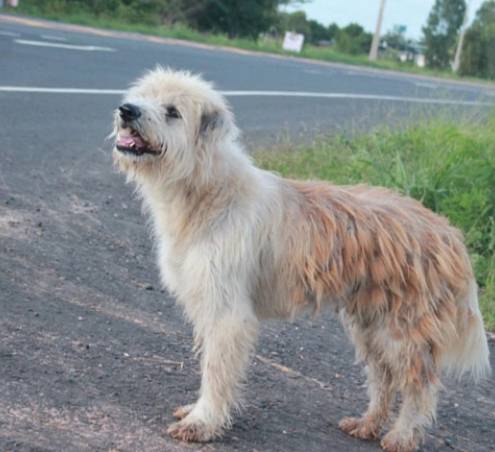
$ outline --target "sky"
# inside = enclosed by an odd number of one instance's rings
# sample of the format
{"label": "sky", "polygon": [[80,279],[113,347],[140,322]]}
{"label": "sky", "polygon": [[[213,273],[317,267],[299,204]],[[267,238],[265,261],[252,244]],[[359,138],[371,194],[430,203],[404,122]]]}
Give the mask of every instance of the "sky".
{"label": "sky", "polygon": [[[340,26],[344,26],[352,22],[360,23],[367,31],[374,31],[377,18],[380,0],[313,0],[308,3],[294,7],[290,7],[288,11],[304,10],[310,19],[315,19],[326,25],[335,22]],[[425,23],[435,0],[386,0],[386,4],[382,32],[385,33],[395,25],[403,25],[407,27],[406,36],[417,39],[422,35],[421,28]],[[484,0],[469,0],[470,21],[474,16]]]}

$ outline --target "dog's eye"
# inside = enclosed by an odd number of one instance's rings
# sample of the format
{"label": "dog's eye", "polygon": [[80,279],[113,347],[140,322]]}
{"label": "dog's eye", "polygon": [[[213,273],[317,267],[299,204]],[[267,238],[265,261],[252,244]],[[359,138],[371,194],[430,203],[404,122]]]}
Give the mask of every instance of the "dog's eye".
{"label": "dog's eye", "polygon": [[175,106],[167,106],[166,109],[166,117],[169,118],[177,119],[181,118],[181,116],[179,112]]}

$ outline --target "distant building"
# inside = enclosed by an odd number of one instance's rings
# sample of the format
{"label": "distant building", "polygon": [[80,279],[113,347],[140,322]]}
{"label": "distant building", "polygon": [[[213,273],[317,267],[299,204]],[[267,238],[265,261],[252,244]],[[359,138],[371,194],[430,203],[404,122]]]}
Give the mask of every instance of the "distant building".
{"label": "distant building", "polygon": [[421,54],[417,54],[415,57],[415,62],[416,66],[423,68],[426,66],[426,59],[424,54],[423,53]]}
{"label": "distant building", "polygon": [[402,42],[399,47],[392,46],[385,40],[381,42],[380,51],[385,58],[396,59],[403,63],[412,63],[419,67],[425,67],[425,63],[424,46],[418,41],[409,40]]}

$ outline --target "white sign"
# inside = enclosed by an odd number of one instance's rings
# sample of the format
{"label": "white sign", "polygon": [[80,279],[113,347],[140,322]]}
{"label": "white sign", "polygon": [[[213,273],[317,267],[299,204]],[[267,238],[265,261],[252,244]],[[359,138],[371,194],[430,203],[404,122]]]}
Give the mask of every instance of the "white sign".
{"label": "white sign", "polygon": [[300,53],[302,49],[304,41],[304,35],[292,32],[286,32],[283,43],[283,49],[289,51]]}

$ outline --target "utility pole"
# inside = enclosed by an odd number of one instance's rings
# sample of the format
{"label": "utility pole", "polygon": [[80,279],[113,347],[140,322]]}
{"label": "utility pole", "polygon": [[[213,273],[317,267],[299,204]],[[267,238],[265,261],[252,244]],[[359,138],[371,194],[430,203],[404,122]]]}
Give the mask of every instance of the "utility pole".
{"label": "utility pole", "polygon": [[456,74],[459,71],[460,67],[463,47],[465,35],[467,30],[467,26],[469,18],[469,5],[470,1],[466,1],[466,6],[465,13],[461,30],[459,37],[458,44],[456,50],[455,57],[453,65],[453,70]]}
{"label": "utility pole", "polygon": [[369,61],[373,61],[377,60],[378,56],[378,51],[380,42],[382,22],[384,13],[386,0],[381,0],[379,12],[375,32],[373,38],[369,55]]}

